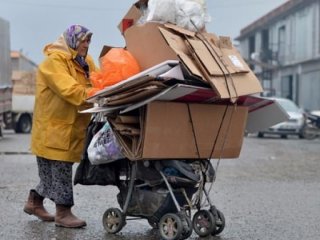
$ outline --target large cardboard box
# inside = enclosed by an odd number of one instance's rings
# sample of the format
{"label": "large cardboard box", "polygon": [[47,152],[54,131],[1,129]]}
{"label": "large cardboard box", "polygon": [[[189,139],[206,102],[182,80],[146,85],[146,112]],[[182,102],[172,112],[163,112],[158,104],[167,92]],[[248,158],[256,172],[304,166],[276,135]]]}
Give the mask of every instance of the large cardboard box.
{"label": "large cardboard box", "polygon": [[219,158],[235,158],[239,157],[243,141],[244,132],[246,124],[248,112],[248,108],[232,105],[197,104],[155,101],[150,103],[146,107],[140,108],[140,115],[117,115],[115,119],[110,118],[109,120],[119,141],[124,148],[127,157],[132,160],[147,159],[196,159]]}
{"label": "large cardboard box", "polygon": [[208,83],[217,93],[220,98],[235,98],[246,95],[258,93],[263,91],[262,87],[259,81],[232,44],[229,38],[223,37],[219,38],[213,34],[207,33],[200,34],[183,29],[171,24],[164,24],[149,22],[142,25],[135,25],[126,30],[124,34],[126,42],[126,47],[137,60],[142,70],[149,68],[166,60],[179,60],[184,67],[184,72],[192,78],[196,78]]}

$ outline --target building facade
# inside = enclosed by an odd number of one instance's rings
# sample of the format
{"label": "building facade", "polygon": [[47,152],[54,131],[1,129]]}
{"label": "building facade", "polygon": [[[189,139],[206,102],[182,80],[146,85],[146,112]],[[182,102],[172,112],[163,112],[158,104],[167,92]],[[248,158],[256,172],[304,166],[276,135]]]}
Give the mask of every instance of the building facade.
{"label": "building facade", "polygon": [[12,70],[15,71],[35,71],[37,68],[37,64],[31,60],[22,53],[19,51],[11,51],[11,60]]}
{"label": "building facade", "polygon": [[11,58],[12,72],[13,92],[13,96],[17,95],[34,95],[35,93],[36,75],[37,65],[31,60],[22,53],[18,51],[11,51]]}
{"label": "building facade", "polygon": [[263,95],[282,97],[291,99],[303,108],[311,110],[320,110],[320,0],[290,0],[267,14],[241,30],[240,36],[235,39],[239,42],[239,48],[242,55],[248,62],[261,81],[265,91]]}

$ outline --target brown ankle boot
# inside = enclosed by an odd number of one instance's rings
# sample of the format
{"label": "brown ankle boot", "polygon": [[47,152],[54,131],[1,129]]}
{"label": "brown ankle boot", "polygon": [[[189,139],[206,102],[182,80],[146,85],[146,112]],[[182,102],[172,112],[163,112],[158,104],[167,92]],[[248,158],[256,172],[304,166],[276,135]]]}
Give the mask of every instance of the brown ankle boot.
{"label": "brown ankle boot", "polygon": [[37,193],[34,189],[31,189],[29,194],[27,203],[25,205],[23,210],[28,214],[33,215],[39,218],[40,220],[45,221],[54,221],[55,217],[54,215],[49,214],[46,210],[43,205],[43,202],[44,198]]}
{"label": "brown ankle boot", "polygon": [[84,227],[86,226],[86,222],[76,217],[71,211],[71,206],[69,206],[57,204],[56,207],[56,213],[55,222],[56,226],[70,228],[79,228]]}

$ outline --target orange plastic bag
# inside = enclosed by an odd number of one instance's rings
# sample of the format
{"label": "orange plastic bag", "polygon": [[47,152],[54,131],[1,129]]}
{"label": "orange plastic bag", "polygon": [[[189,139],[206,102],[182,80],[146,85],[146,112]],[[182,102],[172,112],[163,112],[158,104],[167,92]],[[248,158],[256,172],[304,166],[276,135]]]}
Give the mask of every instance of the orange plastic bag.
{"label": "orange plastic bag", "polygon": [[140,68],[136,59],[132,56],[130,52],[122,48],[112,48],[102,57],[101,62],[101,71],[96,72],[92,72],[90,78],[94,87],[97,88],[102,89],[109,86],[113,85],[134,75],[140,72]]}

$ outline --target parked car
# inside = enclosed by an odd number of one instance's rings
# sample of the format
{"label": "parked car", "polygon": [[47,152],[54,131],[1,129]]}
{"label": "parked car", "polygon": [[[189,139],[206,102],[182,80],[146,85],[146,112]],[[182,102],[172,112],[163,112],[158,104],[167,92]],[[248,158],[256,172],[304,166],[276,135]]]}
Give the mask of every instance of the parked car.
{"label": "parked car", "polygon": [[304,115],[304,110],[299,107],[292,101],[288,99],[282,98],[270,98],[273,99],[287,112],[289,116],[289,120],[284,122],[282,122],[268,128],[268,129],[261,131],[258,132],[258,137],[262,137],[266,134],[280,135],[281,138],[287,138],[288,135],[296,135],[300,137],[301,138],[305,138],[305,130],[307,119],[305,113]]}

